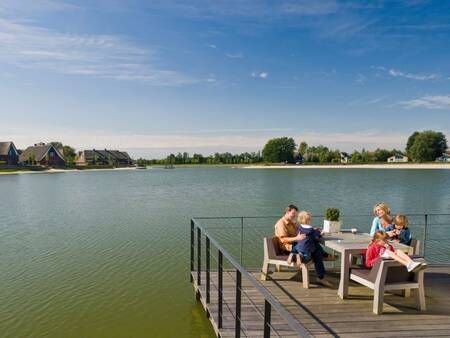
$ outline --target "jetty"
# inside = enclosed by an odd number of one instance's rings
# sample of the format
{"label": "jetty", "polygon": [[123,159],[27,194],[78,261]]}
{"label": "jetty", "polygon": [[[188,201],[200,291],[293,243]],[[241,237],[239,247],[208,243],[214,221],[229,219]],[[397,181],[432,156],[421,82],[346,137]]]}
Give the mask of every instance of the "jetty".
{"label": "jetty", "polygon": [[[373,313],[373,291],[365,286],[349,281],[348,294],[343,300],[338,294],[340,275],[339,269],[328,268],[328,278],[334,287],[328,288],[314,284],[315,270],[310,270],[310,288],[302,288],[301,272],[289,269],[272,272],[266,280],[261,280],[261,268],[243,268],[242,251],[242,239],[228,232],[227,238],[238,244],[236,250],[230,250],[221,243],[204,224],[210,219],[191,219],[191,266],[190,279],[197,298],[201,303],[217,337],[388,337],[450,337],[450,264],[431,264],[425,272],[426,311],[416,310],[415,298],[407,294],[385,292],[383,314],[377,315]],[[236,228],[238,234],[244,235],[243,226]]]}

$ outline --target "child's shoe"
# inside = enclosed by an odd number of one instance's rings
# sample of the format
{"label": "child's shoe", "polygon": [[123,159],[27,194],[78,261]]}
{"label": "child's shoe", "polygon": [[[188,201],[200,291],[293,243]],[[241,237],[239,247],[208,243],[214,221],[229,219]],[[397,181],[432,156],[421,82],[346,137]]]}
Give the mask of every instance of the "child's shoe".
{"label": "child's shoe", "polygon": [[406,267],[407,267],[408,272],[415,272],[420,268],[421,264],[421,262],[418,262],[412,261],[408,263]]}

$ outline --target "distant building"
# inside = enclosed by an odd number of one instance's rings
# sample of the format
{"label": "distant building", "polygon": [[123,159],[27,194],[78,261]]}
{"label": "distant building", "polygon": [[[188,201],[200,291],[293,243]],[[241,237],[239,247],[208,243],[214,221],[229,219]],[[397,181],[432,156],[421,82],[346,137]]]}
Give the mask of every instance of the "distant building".
{"label": "distant building", "polygon": [[15,146],[13,142],[0,142],[0,164],[13,165],[17,165],[19,160],[19,153]]}
{"label": "distant building", "polygon": [[387,162],[394,163],[401,163],[408,162],[408,157],[401,154],[397,154],[393,156],[392,156],[387,159]]}
{"label": "distant building", "polygon": [[29,147],[22,152],[19,157],[19,163],[24,164],[30,165],[53,166],[65,166],[65,160],[61,150],[59,150],[54,146],[50,144],[38,143],[33,146]]}
{"label": "distant building", "polygon": [[341,164],[347,164],[351,162],[351,155],[345,152],[340,152],[340,160]]}
{"label": "distant building", "polygon": [[436,157],[436,162],[450,162],[450,155],[447,153],[443,153],[445,154],[441,154],[443,155],[441,156],[437,158]]}
{"label": "distant building", "polygon": [[116,150],[108,150],[106,149],[102,150],[98,150],[94,149],[92,150],[88,150],[80,151],[76,159],[75,164],[81,166],[94,165],[99,166],[97,165],[128,166],[133,165],[133,161],[130,157],[127,152],[124,152]]}

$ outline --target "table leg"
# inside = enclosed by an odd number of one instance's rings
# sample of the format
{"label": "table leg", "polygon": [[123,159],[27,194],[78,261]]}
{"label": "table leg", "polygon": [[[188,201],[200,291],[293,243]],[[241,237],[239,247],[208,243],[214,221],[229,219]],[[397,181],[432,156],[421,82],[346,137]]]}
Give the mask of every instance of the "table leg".
{"label": "table leg", "polygon": [[341,274],[338,293],[338,296],[342,299],[346,298],[348,295],[349,276],[350,260],[350,252],[344,250],[341,256]]}

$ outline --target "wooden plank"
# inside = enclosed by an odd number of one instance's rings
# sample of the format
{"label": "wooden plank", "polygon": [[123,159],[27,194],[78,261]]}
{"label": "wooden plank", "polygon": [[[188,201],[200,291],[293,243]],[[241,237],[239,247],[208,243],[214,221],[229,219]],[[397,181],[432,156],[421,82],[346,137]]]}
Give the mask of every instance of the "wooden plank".
{"label": "wooden plank", "polygon": [[[300,323],[315,337],[330,337],[334,336],[347,337],[403,337],[412,336],[429,337],[450,336],[450,273],[450,267],[441,267],[435,270],[429,268],[425,276],[427,311],[419,312],[414,308],[415,302],[414,297],[406,298],[389,293],[385,294],[384,314],[379,316],[372,314],[373,292],[367,288],[351,283],[349,289],[349,298],[344,300],[337,297],[336,290],[319,287],[314,287],[313,281],[310,289],[303,289],[298,281],[292,278],[296,272],[281,272],[272,274],[272,278],[277,279],[260,282],[286,309]],[[224,271],[223,280],[223,327],[219,330],[216,325],[218,317],[217,304],[217,289],[218,277],[215,271],[211,271],[211,302],[206,304],[205,273],[202,273],[201,284],[198,288],[194,282],[194,287],[200,294],[200,300],[208,313],[216,333],[222,337],[234,337],[235,312],[235,271]],[[244,279],[242,283],[242,336],[263,337],[264,297]],[[272,312],[272,326],[281,337],[297,336],[279,315]],[[330,280],[337,286],[339,277],[331,275]],[[255,271],[254,276],[259,280],[259,272]]]}

